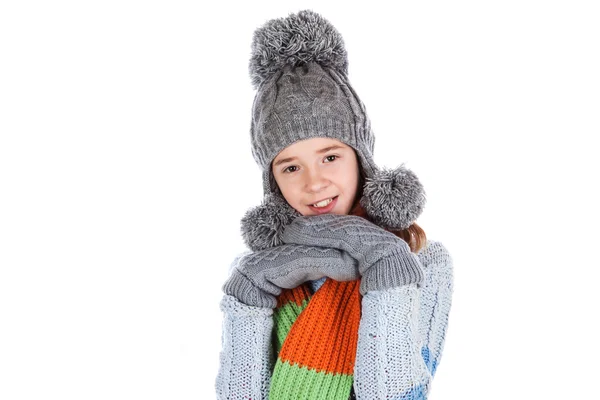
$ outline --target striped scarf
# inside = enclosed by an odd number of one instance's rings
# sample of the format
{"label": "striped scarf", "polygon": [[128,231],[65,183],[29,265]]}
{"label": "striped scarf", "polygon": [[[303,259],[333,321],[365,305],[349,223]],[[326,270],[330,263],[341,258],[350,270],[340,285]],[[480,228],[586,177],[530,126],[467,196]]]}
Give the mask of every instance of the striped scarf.
{"label": "striped scarf", "polygon": [[313,295],[307,282],[293,289],[284,289],[277,299],[278,303],[274,313],[275,334],[273,346],[277,353],[277,357],[271,381],[269,400],[328,399],[347,400],[351,393],[361,311],[360,280],[341,282],[328,278]]}

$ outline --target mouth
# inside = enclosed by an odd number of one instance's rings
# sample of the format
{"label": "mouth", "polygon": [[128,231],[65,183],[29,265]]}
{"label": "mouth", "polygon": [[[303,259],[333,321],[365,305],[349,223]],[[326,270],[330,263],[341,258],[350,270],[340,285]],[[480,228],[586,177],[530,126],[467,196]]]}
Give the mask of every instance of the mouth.
{"label": "mouth", "polygon": [[309,208],[313,211],[319,214],[326,213],[332,210],[335,206],[337,202],[338,196],[335,196],[329,200],[329,203],[321,207],[317,207],[313,204],[308,205]]}

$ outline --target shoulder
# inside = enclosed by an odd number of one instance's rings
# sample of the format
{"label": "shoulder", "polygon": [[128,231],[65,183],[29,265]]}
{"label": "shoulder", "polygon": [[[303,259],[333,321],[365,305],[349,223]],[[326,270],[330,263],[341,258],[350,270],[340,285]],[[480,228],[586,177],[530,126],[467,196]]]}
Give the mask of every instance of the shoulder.
{"label": "shoulder", "polygon": [[442,264],[450,266],[452,265],[453,261],[449,251],[440,241],[430,240],[428,239],[425,246],[420,250],[417,254],[421,261],[424,265],[437,264]]}
{"label": "shoulder", "polygon": [[426,245],[421,251],[417,253],[422,265],[425,278],[424,286],[434,287],[430,285],[438,285],[443,284],[451,289],[453,285],[454,275],[453,260],[447,248],[439,241],[428,240]]}

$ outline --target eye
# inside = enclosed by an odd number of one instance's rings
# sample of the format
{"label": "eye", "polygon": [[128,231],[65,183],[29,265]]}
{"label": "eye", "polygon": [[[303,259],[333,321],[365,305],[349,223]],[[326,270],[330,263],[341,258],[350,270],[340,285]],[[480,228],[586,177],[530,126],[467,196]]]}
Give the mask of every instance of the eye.
{"label": "eye", "polygon": [[[286,173],[291,173],[296,171],[297,170],[290,171],[290,168],[298,168],[295,166],[290,166],[288,167],[287,167],[281,172]],[[329,155],[324,158],[327,159],[334,158],[329,161],[330,162],[336,161],[334,160],[341,157],[337,155]]]}

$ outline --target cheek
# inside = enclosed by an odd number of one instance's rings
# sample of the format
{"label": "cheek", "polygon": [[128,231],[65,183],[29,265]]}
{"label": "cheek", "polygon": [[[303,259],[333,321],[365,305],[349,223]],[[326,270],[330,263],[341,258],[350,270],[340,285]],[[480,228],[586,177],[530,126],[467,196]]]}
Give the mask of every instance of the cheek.
{"label": "cheek", "polygon": [[284,196],[284,197],[289,204],[293,206],[299,206],[301,197],[299,192],[295,186],[293,185],[288,185],[283,188],[282,192]]}
{"label": "cheek", "polygon": [[349,204],[353,203],[358,192],[358,189],[359,179],[355,177],[352,177],[346,181],[345,184],[344,191],[346,194],[346,200]]}
{"label": "cheek", "polygon": [[352,192],[356,191],[357,186],[359,181],[358,177],[354,175],[350,175],[352,176],[347,176],[344,182],[345,190],[348,191],[352,191]]}

